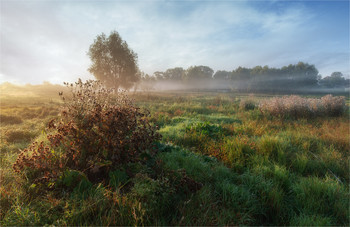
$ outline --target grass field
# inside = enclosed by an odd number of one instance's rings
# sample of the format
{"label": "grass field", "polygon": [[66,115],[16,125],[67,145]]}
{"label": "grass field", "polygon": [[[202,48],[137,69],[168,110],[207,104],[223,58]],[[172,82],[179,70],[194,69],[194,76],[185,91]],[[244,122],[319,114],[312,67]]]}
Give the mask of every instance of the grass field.
{"label": "grass field", "polygon": [[1,101],[1,132],[0,225],[189,225],[349,225],[349,153],[350,149],[349,98],[346,99],[347,110],[340,116],[331,117],[325,116],[295,118],[272,116],[261,112],[257,106],[258,101],[272,98],[272,95],[252,95],[229,93],[169,92],[158,93],[154,92],[129,94],[138,107],[150,110],[150,123],[157,125],[162,138],[156,145],[159,151],[150,164],[130,163],[109,175],[110,181],[103,184],[94,184],[86,179],[71,184],[57,190],[44,190],[13,171],[12,166],[21,150],[29,146],[31,142],[45,140],[45,128],[50,119],[58,115],[61,102],[56,92],[45,95],[34,93],[16,97],[17,90],[13,93],[3,90]]}

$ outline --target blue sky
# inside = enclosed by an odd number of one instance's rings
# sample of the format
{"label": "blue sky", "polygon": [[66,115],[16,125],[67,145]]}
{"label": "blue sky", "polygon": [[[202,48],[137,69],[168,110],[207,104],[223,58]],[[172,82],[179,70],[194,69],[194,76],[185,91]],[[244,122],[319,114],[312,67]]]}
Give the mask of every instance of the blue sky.
{"label": "blue sky", "polygon": [[339,71],[348,76],[350,72],[349,60],[349,4],[348,0],[340,1],[275,1],[167,1],[163,0],[125,1],[45,1],[41,0],[23,1],[14,0],[8,1],[1,0],[0,59],[0,82],[31,83],[35,84],[47,81],[60,84],[64,81],[74,82],[78,78],[89,79],[94,77],[87,72],[90,62],[86,54],[95,37],[103,32],[108,34],[115,29],[138,55],[138,62],[141,70],[151,74],[155,71],[160,71],[175,67],[186,68],[193,65],[206,65],[216,70],[233,70],[239,66],[252,67],[257,65],[278,67],[303,61],[316,66],[323,77],[335,71]]}

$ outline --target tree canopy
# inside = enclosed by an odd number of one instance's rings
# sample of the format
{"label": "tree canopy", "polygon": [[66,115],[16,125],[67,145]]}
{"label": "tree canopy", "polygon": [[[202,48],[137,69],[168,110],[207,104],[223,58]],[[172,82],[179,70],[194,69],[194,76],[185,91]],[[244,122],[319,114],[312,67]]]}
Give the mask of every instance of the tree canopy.
{"label": "tree canopy", "polygon": [[200,80],[207,80],[212,79],[212,78],[214,71],[214,70],[207,66],[192,66],[188,68],[185,75],[184,76],[184,80],[190,82],[194,82]]}
{"label": "tree canopy", "polygon": [[207,66],[192,66],[186,69],[179,67],[171,68],[164,71],[155,71],[152,76],[142,78],[142,82],[148,84],[155,84],[158,82],[170,82],[180,87],[188,89],[227,89],[245,92],[278,92],[305,91],[306,89],[325,88],[344,88],[349,87],[349,79],[345,79],[341,72],[335,72],[330,76],[322,78],[315,66],[304,62],[299,62],[296,64],[291,64],[279,68],[275,68],[267,66],[257,66],[250,68],[240,66],[231,71],[219,70],[214,73],[214,70]]}
{"label": "tree canopy", "polygon": [[170,79],[171,80],[178,81],[182,80],[185,74],[185,70],[184,69],[180,67],[175,67],[177,68],[171,68],[166,70],[164,74],[165,74],[165,77]]}
{"label": "tree canopy", "polygon": [[218,70],[213,76],[214,79],[219,80],[227,80],[231,78],[232,73],[227,71],[222,70]]}
{"label": "tree canopy", "polygon": [[340,87],[344,86],[349,87],[349,80],[346,80],[341,72],[334,72],[329,76],[327,76],[319,81],[320,85],[325,87],[332,88]]}
{"label": "tree canopy", "polygon": [[137,58],[137,54],[129,48],[128,44],[126,43],[116,31],[112,31],[108,37],[103,33],[100,35],[98,35],[93,44],[90,46],[88,54],[92,62],[92,63],[88,70],[99,80],[103,83],[108,87],[112,87],[117,88],[121,87],[126,89],[130,89],[139,79],[138,73]]}

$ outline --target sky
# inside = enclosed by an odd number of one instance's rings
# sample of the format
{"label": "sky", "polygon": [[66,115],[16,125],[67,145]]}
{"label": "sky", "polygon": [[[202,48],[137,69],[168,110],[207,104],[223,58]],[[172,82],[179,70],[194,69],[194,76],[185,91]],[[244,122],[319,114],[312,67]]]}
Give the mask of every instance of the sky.
{"label": "sky", "polygon": [[211,0],[202,1],[192,0],[175,0],[171,1],[161,0],[108,0],[77,0],[73,1],[57,0],[0,0],[0,83],[7,82],[23,84],[39,84],[45,81],[61,85],[64,81],[73,82],[79,78],[86,79],[95,78],[87,70],[91,62],[87,54],[89,48],[97,36],[103,33],[109,35],[111,31],[117,31],[133,51],[138,54],[139,69],[151,75],[154,71],[164,71],[169,68],[180,67],[186,68],[196,65],[206,65],[215,70],[224,70],[231,71],[239,66],[248,67],[260,66],[280,67],[301,61],[315,65],[323,77],[338,70],[348,77],[350,73],[349,20],[349,0],[320,1],[312,0],[307,1],[273,0],[269,1],[257,0]]}

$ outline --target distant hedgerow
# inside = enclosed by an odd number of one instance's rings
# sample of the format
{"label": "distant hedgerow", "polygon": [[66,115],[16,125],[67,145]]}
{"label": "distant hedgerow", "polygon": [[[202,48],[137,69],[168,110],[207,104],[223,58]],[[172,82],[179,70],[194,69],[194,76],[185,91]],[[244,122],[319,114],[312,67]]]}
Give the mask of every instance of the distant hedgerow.
{"label": "distant hedgerow", "polygon": [[160,134],[156,132],[156,127],[149,124],[148,118],[149,113],[134,106],[132,102],[124,93],[105,88],[100,82],[90,80],[84,83],[80,80],[74,84],[65,83],[71,90],[71,97],[65,99],[63,96],[64,106],[58,119],[50,121],[48,128],[50,132],[47,137],[48,141],[48,146],[43,143],[37,143],[24,150],[19,156],[13,167],[16,172],[26,171],[27,175],[34,181],[42,181],[46,182],[58,179],[66,170],[76,170],[81,172],[86,175],[92,182],[101,181],[108,176],[108,172],[117,169],[119,165],[131,162],[137,162],[154,154],[153,143],[160,138]]}
{"label": "distant hedgerow", "polygon": [[294,95],[289,96],[285,96],[280,98],[276,97],[260,102],[259,106],[259,110],[264,113],[267,113],[273,116],[295,118],[305,118],[321,116],[329,116],[327,117],[339,116],[343,114],[345,110],[345,97],[341,96],[334,97],[331,95],[326,95],[320,99],[312,98],[304,98]]}

